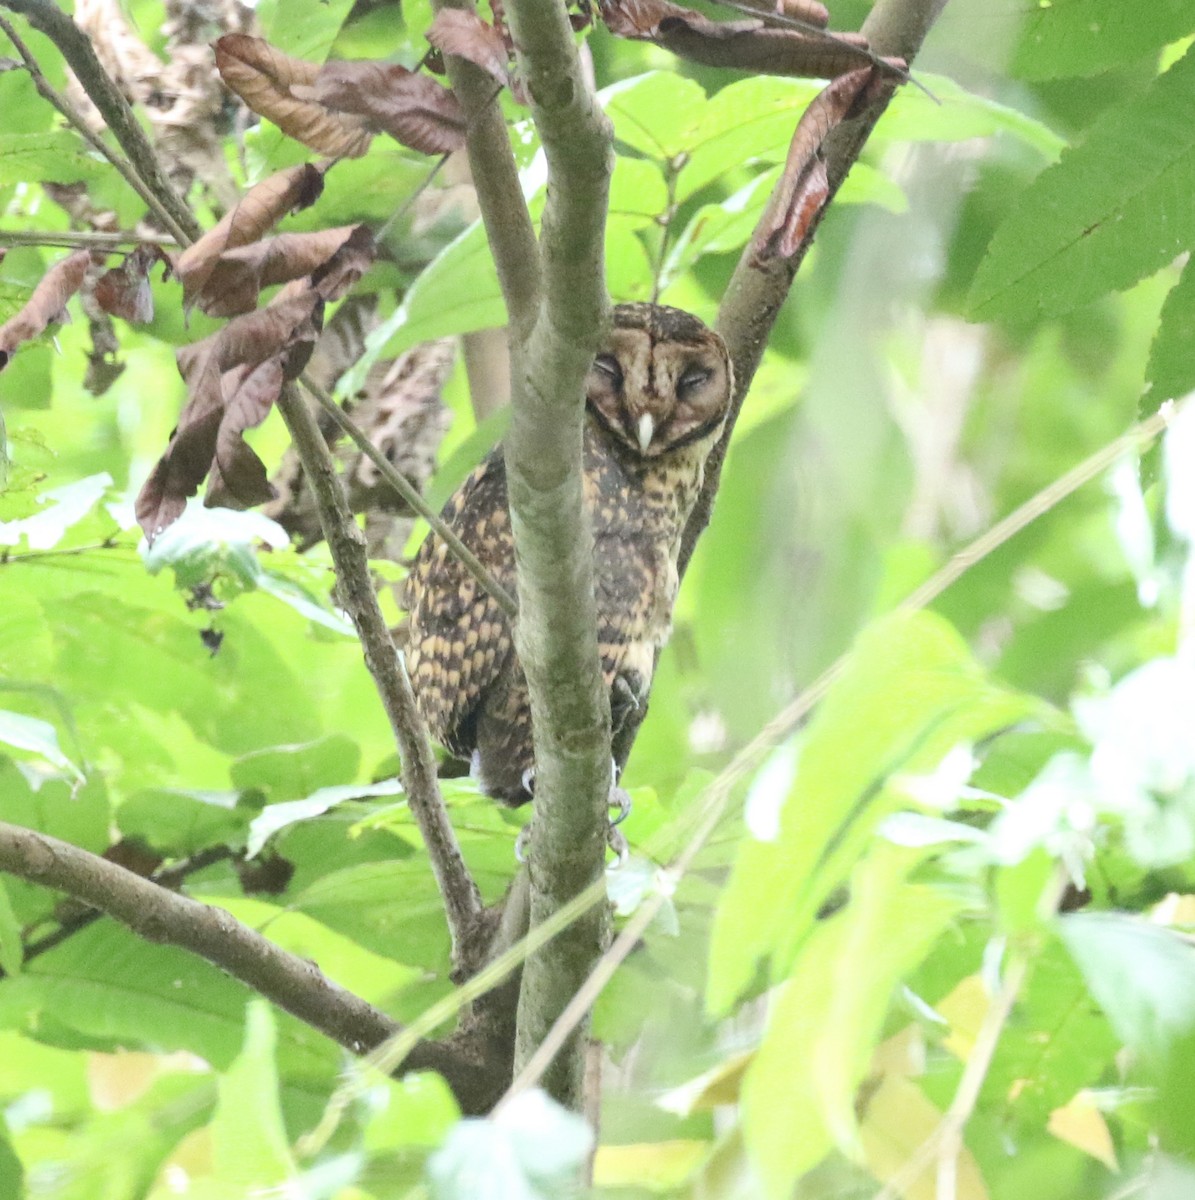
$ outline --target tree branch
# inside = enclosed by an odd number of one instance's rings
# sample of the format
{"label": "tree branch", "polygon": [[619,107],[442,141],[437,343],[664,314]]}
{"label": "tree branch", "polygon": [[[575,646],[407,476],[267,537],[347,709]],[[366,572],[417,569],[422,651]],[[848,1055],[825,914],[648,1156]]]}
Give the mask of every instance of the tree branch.
{"label": "tree branch", "polygon": [[479,891],[464,862],[439,791],[436,765],[405,669],[379,607],[367,560],[364,537],[351,514],[329,449],[308,407],[288,384],[277,402],[315,496],[323,531],[335,564],[339,599],[354,622],[366,661],[400,750],[402,781],[408,804],[423,837],[444,905],[451,935],[454,974],[469,975],[484,959],[488,941]]}
{"label": "tree branch", "polygon": [[[833,130],[822,146],[829,188],[826,200],[794,254],[760,263],[755,254],[758,232],[772,227],[779,195],[774,194],[736,267],[719,308],[716,327],[726,342],[735,368],[735,395],[724,432],[707,460],[704,484],[688,523],[682,543],[679,570],[684,573],[700,535],[708,525],[732,431],[763,354],[777,316],[815,234],[821,218],[864,147],[892,92],[886,91],[866,112]],[[875,53],[911,62],[947,0],[878,0],[861,29]]]}
{"label": "tree branch", "polygon": [[[531,921],[533,929],[603,875],[611,771],[609,706],[597,652],[592,542],[582,498],[583,382],[598,349],[608,312],[603,251],[612,157],[612,131],[583,75],[564,5],[557,0],[517,0],[507,6],[510,26],[548,165],[548,190],[541,231],[542,293],[530,335],[512,343],[512,419],[505,442],[509,497],[517,555],[520,615],[516,642],[530,691],[536,754],[536,812],[530,851]],[[516,1070],[533,1054],[603,951],[608,938],[608,915],[604,905],[590,910],[565,933],[527,959],[520,998],[515,1053]],[[579,1110],[583,1098],[586,1028],[578,1029],[543,1076],[546,1090],[562,1103]]]}
{"label": "tree branch", "polygon": [[[354,1053],[364,1055],[401,1030],[399,1025],[384,1013],[327,979],[313,962],[287,952],[232,917],[226,910],[182,896],[89,852],[33,830],[0,822],[0,869],[31,882],[72,895],[105,912],[148,941],[172,945],[198,955]],[[402,1064],[405,1071],[432,1069],[442,1073],[465,1105],[483,1070],[445,1044],[423,1041]]]}
{"label": "tree branch", "polygon": [[172,232],[184,242],[198,239],[202,228],[162,171],[152,147],[142,131],[128,103],[99,61],[91,42],[71,19],[50,0],[1,0],[5,7],[23,16],[58,47],[141,179],[173,219]]}
{"label": "tree branch", "polygon": [[[602,876],[610,776],[610,711],[598,661],[591,536],[582,505],[583,381],[598,348],[608,310],[603,261],[604,230],[612,162],[612,132],[583,75],[566,11],[560,0],[517,0],[506,8],[518,60],[547,162],[549,186],[538,247],[503,124],[492,100],[492,83],[469,64],[447,57],[450,79],[467,116],[469,157],[483,220],[508,311],[511,358],[512,419],[504,444],[518,583],[517,647],[529,687],[535,740],[536,796],[530,859],[532,927]],[[527,961],[520,998],[516,1062],[532,1054],[599,955],[607,938],[607,916],[600,906]],[[573,1038],[544,1081],[548,1091],[571,1108],[581,1106],[584,1031]]]}

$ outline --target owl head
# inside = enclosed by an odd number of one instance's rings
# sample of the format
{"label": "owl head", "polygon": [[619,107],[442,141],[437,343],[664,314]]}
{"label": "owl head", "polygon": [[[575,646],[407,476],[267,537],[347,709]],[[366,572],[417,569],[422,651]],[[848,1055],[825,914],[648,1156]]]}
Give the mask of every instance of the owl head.
{"label": "owl head", "polygon": [[642,303],[615,306],[608,341],[596,357],[586,379],[587,406],[600,426],[636,457],[653,459],[702,442],[711,445],[719,434],[728,412],[733,388],[732,368],[723,339],[693,315],[672,307]]}

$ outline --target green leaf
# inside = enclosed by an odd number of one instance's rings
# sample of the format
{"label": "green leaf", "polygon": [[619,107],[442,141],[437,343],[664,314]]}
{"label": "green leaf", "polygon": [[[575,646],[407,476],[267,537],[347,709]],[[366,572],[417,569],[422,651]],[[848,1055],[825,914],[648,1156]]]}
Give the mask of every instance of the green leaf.
{"label": "green leaf", "polygon": [[245,1195],[277,1188],[285,1193],[298,1176],[283,1122],[275,1057],[277,1030],[271,1010],[263,1000],[255,999],[247,1007],[244,1049],[219,1080],[217,1108],[211,1125],[214,1180],[230,1194]]}
{"label": "green leaf", "polygon": [[401,780],[392,779],[369,785],[343,785],[321,788],[307,798],[269,805],[251,823],[246,851],[249,857],[255,856],[275,833],[295,823],[323,815],[338,804],[372,796],[388,796],[402,794]]}
{"label": "green leaf", "polygon": [[742,1089],[744,1136],[768,1197],[789,1197],[796,1179],[819,1162],[833,1145],[857,1153],[856,1089],[867,1072],[896,985],[920,963],[961,905],[958,899],[928,887],[904,882],[922,855],[882,848],[860,864],[852,882],[852,899],[845,910],[820,923],[792,965],[792,973],[772,1007],[766,1036],[747,1070]]}
{"label": "green leaf", "polygon": [[353,7],[353,0],[263,0],[256,10],[262,36],[274,47],[283,52],[312,62],[323,63],[340,29]]}
{"label": "green leaf", "polygon": [[1028,7],[1018,4],[1018,11],[1025,14],[1021,38],[1013,57],[1011,71],[1022,78],[1039,80],[1094,75],[1122,63],[1130,63],[1195,31],[1195,14],[1188,0],[1150,0],[1149,4],[1127,5],[1120,0],[1052,0],[1051,4]]}
{"label": "green leaf", "polygon": [[370,1090],[365,1099],[369,1114],[364,1124],[363,1144],[373,1155],[409,1147],[434,1147],[441,1143],[459,1116],[459,1109],[449,1088],[441,1076],[428,1072],[417,1072],[398,1079],[386,1079]]}
{"label": "green leaf", "polygon": [[15,976],[21,971],[23,960],[22,932],[7,891],[4,879],[0,877],[0,972],[9,976]]}
{"label": "green leaf", "polygon": [[432,1195],[438,1200],[548,1200],[574,1191],[593,1146],[593,1134],[584,1118],[563,1108],[537,1089],[521,1093],[489,1119],[467,1119],[458,1123],[439,1150],[428,1160],[427,1173]]}
{"label": "green leaf", "polygon": [[72,129],[50,132],[0,134],[0,188],[14,184],[45,181],[64,185],[98,179],[111,169]]}
{"label": "green leaf", "polygon": [[1179,281],[1167,295],[1151,350],[1147,372],[1148,390],[1141,403],[1142,416],[1152,415],[1167,400],[1180,398],[1195,389],[1195,270],[1189,260],[1184,265]]}
{"label": "green leaf", "polygon": [[271,747],[250,752],[234,762],[229,770],[233,787],[243,790],[260,789],[272,800],[278,801],[307,796],[319,788],[348,783],[356,778],[360,763],[360,750],[356,742],[344,734],[336,733],[310,742]]}
{"label": "green leaf", "polygon": [[17,546],[24,538],[31,550],[45,550],[57,546],[68,529],[79,522],[90,512],[112,484],[112,477],[105,472],[38,494],[38,503],[46,507],[31,516],[19,520],[0,522],[0,546]]}
{"label": "green leaf", "polygon": [[773,975],[784,972],[823,904],[844,880],[882,819],[904,802],[900,793],[884,786],[895,772],[927,773],[959,742],[974,740],[1023,717],[1033,707],[1027,699],[991,686],[952,627],[933,614],[920,613],[884,618],[865,631],[798,744],[795,778],[787,793],[772,787],[754,792],[745,814],[752,836],[742,844],[715,920],[707,1000],[711,1012],[723,1013],[751,982],[760,959],[772,959]]}
{"label": "green leaf", "polygon": [[24,1169],[10,1142],[4,1118],[0,1116],[0,1200],[22,1200],[25,1195],[24,1186]]}
{"label": "green leaf", "polygon": [[138,839],[158,852],[171,857],[184,857],[216,845],[240,845],[245,842],[253,809],[238,808],[238,794],[234,792],[205,791],[157,788],[140,790],[128,797],[117,810],[118,826],[125,837]]}
{"label": "green leaf", "polygon": [[55,727],[48,722],[5,710],[0,710],[0,743],[37,755],[61,770],[80,780],[84,774],[61,752]]}
{"label": "green leaf", "polygon": [[1160,1132],[1162,1148],[1190,1155],[1195,1152],[1195,949],[1188,940],[1140,918],[1110,912],[1066,915],[1060,922],[1060,935],[1082,972],[1090,992],[1106,1014],[1119,1039],[1136,1053],[1157,1088],[1157,1101],[1150,1106]]}
{"label": "green leaf", "polygon": [[[151,944],[113,922],[100,922],[74,933],[69,939],[27,965],[21,977],[5,980],[0,992],[0,1023],[35,1028],[40,1038],[70,1047],[109,1048],[132,1046],[160,1051],[189,1050],[221,1069],[234,1060],[241,1044],[247,988],[198,957],[173,946]],[[283,1022],[286,1060],[294,1068],[322,1078],[335,1071],[339,1056],[332,1044],[293,1017]]]}
{"label": "green leaf", "polygon": [[974,279],[969,298],[971,318],[1055,316],[1093,300],[1110,290],[1121,290],[1161,268],[1189,247],[1195,228],[1190,198],[1195,189],[1195,126],[1185,118],[1195,105],[1195,54],[1188,53],[1138,97],[1113,107],[1095,124],[1082,145],[1066,152],[1056,165],[1046,170],[1024,193],[996,233]]}

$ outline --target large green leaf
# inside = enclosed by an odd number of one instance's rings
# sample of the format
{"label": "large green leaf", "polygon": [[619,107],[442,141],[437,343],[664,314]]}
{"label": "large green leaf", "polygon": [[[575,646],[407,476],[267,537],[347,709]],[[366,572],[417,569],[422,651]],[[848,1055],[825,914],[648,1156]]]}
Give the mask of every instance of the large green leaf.
{"label": "large green leaf", "polygon": [[790,1197],[795,1179],[816,1165],[835,1144],[850,1152],[857,1149],[856,1089],[868,1069],[895,986],[922,960],[961,905],[957,897],[903,880],[921,855],[884,848],[860,863],[847,909],[819,925],[793,964],[792,974],[773,1005],[766,1034],[745,1075],[742,1092],[744,1135],[768,1197]]}
{"label": "large green leaf", "polygon": [[740,849],[715,922],[707,997],[712,1011],[724,1012],[753,979],[759,960],[771,959],[773,974],[784,974],[822,905],[846,878],[881,820],[903,801],[884,785],[894,773],[930,771],[957,742],[971,741],[1024,717],[1033,707],[1027,699],[991,685],[954,630],[938,617],[922,613],[889,617],[873,625],[860,637],[842,674],[831,687],[804,736],[799,738],[792,770],[774,782],[768,776],[758,781],[747,803],[748,836]]}
{"label": "large green leaf", "polygon": [[1113,107],[1094,125],[1082,145],[1065,153],[1056,165],[1046,170],[1025,192],[995,235],[970,289],[970,316],[981,321],[1001,316],[1024,320],[1066,312],[1111,290],[1123,289],[1167,264],[1188,248],[1195,233],[1195,127],[1186,117],[1195,106],[1195,54],[1188,53],[1137,98]]}
{"label": "large green leaf", "polygon": [[1016,12],[1024,14],[1024,27],[1012,61],[1012,72],[1026,79],[1046,79],[1093,75],[1121,63],[1129,63],[1195,31],[1195,11],[1187,0],[1152,0],[1145,4],[1124,4],[1121,0],[1053,0],[1048,4],[1031,7],[1015,3]]}

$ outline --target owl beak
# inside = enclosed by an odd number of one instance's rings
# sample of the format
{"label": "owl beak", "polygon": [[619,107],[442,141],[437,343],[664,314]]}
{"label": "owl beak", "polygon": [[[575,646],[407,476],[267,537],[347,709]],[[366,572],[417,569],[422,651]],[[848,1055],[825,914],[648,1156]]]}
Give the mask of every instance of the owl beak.
{"label": "owl beak", "polygon": [[642,453],[646,454],[654,434],[654,420],[650,413],[643,413],[639,419],[637,427],[638,444]]}

